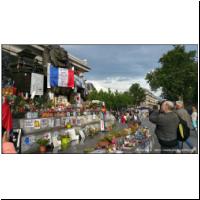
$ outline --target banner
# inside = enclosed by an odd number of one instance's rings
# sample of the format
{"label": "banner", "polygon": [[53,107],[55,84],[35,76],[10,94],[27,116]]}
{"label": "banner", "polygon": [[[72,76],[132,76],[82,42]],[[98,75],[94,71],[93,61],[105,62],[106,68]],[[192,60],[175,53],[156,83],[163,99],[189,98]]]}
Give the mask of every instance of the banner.
{"label": "banner", "polygon": [[44,79],[44,75],[35,73],[32,73],[31,76],[31,88],[30,90],[31,96],[34,92],[34,95],[43,95],[43,91]]}

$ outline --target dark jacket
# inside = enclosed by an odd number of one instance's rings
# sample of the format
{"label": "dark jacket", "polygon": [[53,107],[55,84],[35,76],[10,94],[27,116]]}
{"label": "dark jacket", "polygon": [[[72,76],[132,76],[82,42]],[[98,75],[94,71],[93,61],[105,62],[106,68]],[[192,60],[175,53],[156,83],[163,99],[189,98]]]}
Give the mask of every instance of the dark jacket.
{"label": "dark jacket", "polygon": [[169,144],[172,146],[176,144],[177,138],[177,129],[179,121],[179,119],[177,115],[173,112],[165,113],[160,113],[159,111],[155,111],[150,114],[149,119],[152,123],[156,124],[156,127],[155,132],[161,145],[168,144]]}

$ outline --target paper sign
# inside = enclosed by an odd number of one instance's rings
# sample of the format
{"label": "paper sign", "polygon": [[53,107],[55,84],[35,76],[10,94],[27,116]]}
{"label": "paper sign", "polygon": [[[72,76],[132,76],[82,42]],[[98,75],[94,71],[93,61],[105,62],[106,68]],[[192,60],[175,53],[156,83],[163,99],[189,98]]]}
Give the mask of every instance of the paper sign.
{"label": "paper sign", "polygon": [[69,122],[70,124],[70,118],[68,116],[65,120],[65,124],[66,126]]}
{"label": "paper sign", "polygon": [[61,126],[61,122],[60,119],[56,119],[55,122],[55,126],[57,127]]}
{"label": "paper sign", "polygon": [[48,126],[48,119],[40,119],[40,122],[41,128],[47,128]]}
{"label": "paper sign", "polygon": [[30,91],[33,96],[33,94],[36,95],[43,95],[43,89],[44,79],[44,75],[35,73],[32,73],[31,76],[31,87]]}
{"label": "paper sign", "polygon": [[68,75],[67,71],[68,73],[67,69],[63,68],[59,68],[58,73],[59,73],[58,78],[59,76],[58,81],[58,86],[63,87],[68,87],[68,78],[67,73]]}
{"label": "paper sign", "polygon": [[33,128],[34,126],[34,120],[24,120],[24,128]]}
{"label": "paper sign", "polygon": [[49,127],[54,127],[54,120],[55,119],[52,118],[48,119]]}
{"label": "paper sign", "polygon": [[81,126],[81,122],[80,118],[77,118],[77,125],[80,126]]}
{"label": "paper sign", "polygon": [[57,140],[57,136],[53,136],[52,138],[53,146],[56,147],[60,146],[61,143]]}
{"label": "paper sign", "polygon": [[68,129],[68,133],[71,140],[77,140],[77,138],[76,134],[75,129]]}
{"label": "paper sign", "polygon": [[101,131],[104,131],[105,129],[104,125],[104,121],[102,120],[101,119],[100,124]]}
{"label": "paper sign", "polygon": [[82,139],[85,139],[85,135],[83,131],[81,130],[80,129],[79,133]]}

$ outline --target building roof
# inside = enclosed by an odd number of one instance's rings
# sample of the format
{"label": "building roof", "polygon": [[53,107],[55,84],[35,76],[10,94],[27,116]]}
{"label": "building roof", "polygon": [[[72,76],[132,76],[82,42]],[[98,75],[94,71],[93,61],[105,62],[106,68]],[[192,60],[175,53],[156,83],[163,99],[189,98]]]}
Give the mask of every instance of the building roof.
{"label": "building roof", "polygon": [[[3,50],[15,56],[16,56],[24,49],[28,49],[34,52],[37,56],[37,60],[40,62],[42,62],[43,58],[42,57],[45,46],[48,46],[46,45],[17,45],[7,44],[3,44],[2,46],[2,50]],[[85,60],[80,59],[76,57],[69,53],[68,52],[68,56],[69,60],[72,64],[73,65],[79,69],[84,72],[89,72],[91,69],[88,65],[87,61]]]}

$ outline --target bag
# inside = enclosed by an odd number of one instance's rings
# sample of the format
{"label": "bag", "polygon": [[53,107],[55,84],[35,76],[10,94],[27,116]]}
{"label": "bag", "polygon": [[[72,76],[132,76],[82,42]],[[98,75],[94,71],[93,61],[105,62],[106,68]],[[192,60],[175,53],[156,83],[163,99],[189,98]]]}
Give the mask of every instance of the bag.
{"label": "bag", "polygon": [[179,122],[177,130],[177,137],[178,141],[182,141],[182,142],[187,140],[190,135],[190,129],[187,125],[187,122],[183,120],[183,119],[178,116],[179,118]]}

